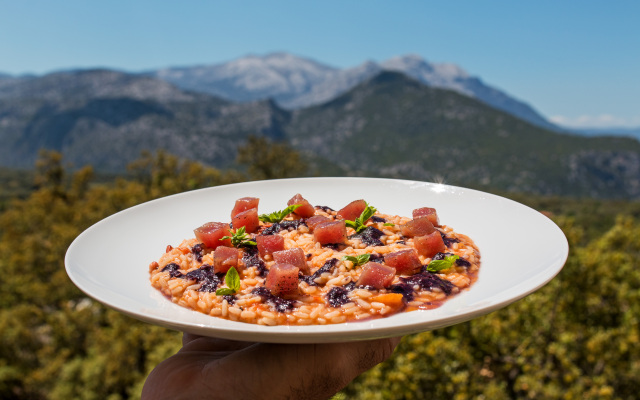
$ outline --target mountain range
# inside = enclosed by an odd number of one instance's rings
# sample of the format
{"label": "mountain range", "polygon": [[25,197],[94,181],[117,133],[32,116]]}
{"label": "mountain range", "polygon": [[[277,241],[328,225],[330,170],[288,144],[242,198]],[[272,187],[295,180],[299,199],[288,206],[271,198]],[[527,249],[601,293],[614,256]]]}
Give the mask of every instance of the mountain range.
{"label": "mountain range", "polygon": [[272,134],[273,120],[280,110],[272,101],[238,104],[204,94],[184,91],[164,81],[110,70],[86,70],[55,73],[36,78],[0,85],[0,135],[3,145],[0,149],[0,166],[27,168],[33,166],[41,147],[62,151],[67,160],[78,166],[89,164],[106,171],[123,171],[127,163],[139,157],[142,149],[166,148],[176,154],[219,166],[226,165],[234,160],[237,144],[251,134],[264,134],[274,139],[282,138],[277,132]]}
{"label": "mountain range", "polygon": [[323,64],[311,59],[300,57],[286,53],[274,53],[264,56],[251,55],[221,64],[189,67],[159,69],[146,74],[174,84],[183,89],[207,93],[234,101],[241,102],[271,98],[286,109],[296,109],[321,104],[332,99],[385,70],[401,72],[431,87],[449,89],[482,101],[493,107],[509,113],[538,126],[558,131],[562,129],[548,121],[527,104],[495,88],[485,84],[480,78],[471,76],[458,66],[447,63],[431,63],[416,55],[410,55],[395,57],[380,63],[369,61],[352,68],[340,69]]}
{"label": "mountain range", "polygon": [[384,176],[455,183],[470,186],[494,187],[512,191],[603,197],[635,197],[640,195],[640,142],[630,138],[608,137],[586,137],[545,130],[457,92],[429,87],[400,73],[383,72],[328,103],[294,111],[287,127],[287,135],[294,147],[328,159],[334,164],[363,175],[374,173]]}
{"label": "mountain range", "polygon": [[331,165],[333,169],[321,169],[319,173],[378,176],[445,182],[458,185],[535,193],[600,197],[640,198],[640,141],[621,137],[584,137],[543,128],[460,91],[436,87],[398,71],[382,70],[321,104],[292,108],[282,107],[274,95],[262,100],[233,101],[199,91],[186,90],[154,75],[99,69],[66,71],[33,77],[0,77],[0,166],[27,168],[32,167],[40,148],[59,150],[76,167],[91,163],[98,170],[120,172],[144,150],[165,149],[174,154],[225,169],[233,165],[237,147],[251,135],[263,135],[273,140],[287,142],[321,167]]}

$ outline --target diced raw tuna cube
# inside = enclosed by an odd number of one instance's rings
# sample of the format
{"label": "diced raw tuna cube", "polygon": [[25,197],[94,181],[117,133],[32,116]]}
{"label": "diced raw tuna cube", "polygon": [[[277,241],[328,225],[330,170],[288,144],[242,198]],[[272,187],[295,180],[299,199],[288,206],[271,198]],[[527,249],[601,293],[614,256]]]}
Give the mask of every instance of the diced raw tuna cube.
{"label": "diced raw tuna cube", "polygon": [[322,223],[315,226],[314,232],[314,236],[315,240],[321,244],[330,244],[345,243],[347,235],[346,226],[344,220],[336,220]]}
{"label": "diced raw tuna cube", "polygon": [[411,249],[407,249],[384,255],[384,263],[395,268],[398,274],[410,275],[414,274],[420,270],[422,266],[421,262],[415,250]]}
{"label": "diced raw tuna cube", "polygon": [[446,249],[446,247],[439,231],[435,231],[430,234],[423,236],[418,236],[413,238],[415,248],[418,253],[419,254],[426,257],[432,257],[439,252],[444,252]]}
{"label": "diced raw tuna cube", "polygon": [[383,264],[373,262],[369,262],[363,266],[362,272],[355,286],[370,286],[376,289],[382,289],[392,284],[397,269]]}
{"label": "diced raw tuna cube", "polygon": [[411,237],[428,235],[436,230],[428,217],[419,217],[408,222],[400,227],[402,235],[406,237]]}
{"label": "diced raw tuna cube", "polygon": [[312,233],[315,228],[315,227],[321,223],[331,221],[331,219],[325,216],[321,215],[316,215],[311,217],[306,220],[306,224]]}
{"label": "diced raw tuna cube", "polygon": [[222,237],[227,236],[232,236],[229,224],[218,222],[208,222],[194,230],[194,233],[198,241],[210,248],[214,249],[221,245],[227,246],[231,246],[231,240],[227,239],[221,240]]}
{"label": "diced raw tuna cube", "polygon": [[273,294],[277,296],[293,296],[298,294],[299,269],[291,264],[280,264],[276,263],[270,267],[265,283],[265,287]]}
{"label": "diced raw tuna cube", "polygon": [[294,205],[301,205],[293,213],[303,218],[307,218],[311,217],[315,215],[315,208],[305,199],[299,194],[297,194],[287,202],[287,206]]}
{"label": "diced raw tuna cube", "polygon": [[235,205],[231,213],[231,219],[237,215],[242,212],[246,211],[253,208],[258,208],[259,198],[251,197],[244,197],[236,200]]}
{"label": "diced raw tuna cube", "polygon": [[273,253],[273,258],[276,263],[281,264],[290,264],[298,267],[301,272],[305,275],[310,275],[310,269],[306,261],[306,257],[304,251],[300,248],[293,248],[287,250],[277,251]]}
{"label": "diced raw tuna cube", "polygon": [[267,255],[272,255],[274,252],[284,250],[284,238],[276,233],[272,235],[258,235],[255,239],[259,253],[263,258]]}
{"label": "diced raw tuna cube", "polygon": [[341,219],[349,220],[353,221],[361,215],[364,210],[367,206],[366,200],[356,200],[350,203],[338,211],[336,216]]}
{"label": "diced raw tuna cube", "polygon": [[238,264],[238,260],[239,252],[237,248],[224,246],[218,246],[214,252],[214,273],[226,273],[232,266],[237,268]]}
{"label": "diced raw tuna cube", "polygon": [[438,216],[435,208],[425,207],[421,208],[420,208],[413,210],[413,219],[415,219],[421,217],[428,217],[429,221],[435,226],[439,226],[440,225]]}
{"label": "diced raw tuna cube", "polygon": [[238,214],[232,218],[232,222],[233,228],[236,230],[244,226],[247,233],[252,233],[256,232],[259,227],[259,219],[258,215],[257,208],[252,208]]}

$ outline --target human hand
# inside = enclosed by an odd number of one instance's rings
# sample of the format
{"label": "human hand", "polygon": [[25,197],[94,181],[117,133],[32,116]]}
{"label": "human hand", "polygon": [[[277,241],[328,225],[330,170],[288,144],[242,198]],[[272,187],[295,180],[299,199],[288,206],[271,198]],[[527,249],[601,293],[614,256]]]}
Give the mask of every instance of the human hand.
{"label": "human hand", "polygon": [[178,353],[159,364],[151,373],[145,383],[142,394],[142,400],[181,399],[223,399],[228,398],[245,399],[327,399],[345,387],[351,380],[389,357],[399,342],[400,338],[383,339],[345,343],[309,344],[276,344],[243,342],[197,336],[185,333],[183,337],[183,347]]}

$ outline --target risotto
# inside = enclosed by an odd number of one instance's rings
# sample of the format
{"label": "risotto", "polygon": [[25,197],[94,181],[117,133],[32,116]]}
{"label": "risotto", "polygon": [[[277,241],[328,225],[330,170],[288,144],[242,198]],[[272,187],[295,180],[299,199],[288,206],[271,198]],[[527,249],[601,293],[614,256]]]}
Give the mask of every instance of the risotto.
{"label": "risotto", "polygon": [[248,197],[237,200],[231,212],[231,222],[210,222],[194,229],[195,237],[186,239],[179,244],[167,246],[165,253],[149,265],[151,284],[176,304],[216,317],[262,325],[292,325],[333,324],[385,317],[400,312],[431,309],[439,306],[449,298],[470,287],[476,281],[480,263],[480,252],[470,238],[439,222],[436,209],[425,207],[414,210],[412,217],[384,214],[364,200],[357,200],[337,210],[324,206],[313,206],[298,193],[280,211],[258,215],[258,198]]}

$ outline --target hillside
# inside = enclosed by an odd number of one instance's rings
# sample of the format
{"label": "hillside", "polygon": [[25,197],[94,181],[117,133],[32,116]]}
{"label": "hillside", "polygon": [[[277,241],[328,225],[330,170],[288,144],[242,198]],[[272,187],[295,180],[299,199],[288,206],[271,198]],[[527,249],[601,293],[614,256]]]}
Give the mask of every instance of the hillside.
{"label": "hillside", "polygon": [[281,138],[278,126],[283,113],[270,101],[236,104],[208,95],[183,91],[163,81],[119,72],[103,70],[90,70],[52,74],[0,87],[0,137],[3,143],[0,153],[1,165],[26,168],[32,166],[41,147],[63,152],[66,160],[77,166],[91,164],[100,170],[122,171],[128,163],[136,159],[144,149],[154,150],[162,148],[170,152],[216,166],[225,165],[233,161],[237,143],[251,134],[263,134],[275,139]]}
{"label": "hillside", "polygon": [[450,91],[427,87],[399,73],[384,72],[327,104],[294,112],[292,121],[287,130],[292,143],[295,147],[320,155],[345,168],[363,174],[446,182],[477,187],[490,187],[538,193],[606,197],[627,196],[636,197],[640,195],[640,142],[625,138],[589,138],[552,132],[536,127],[466,96]]}

